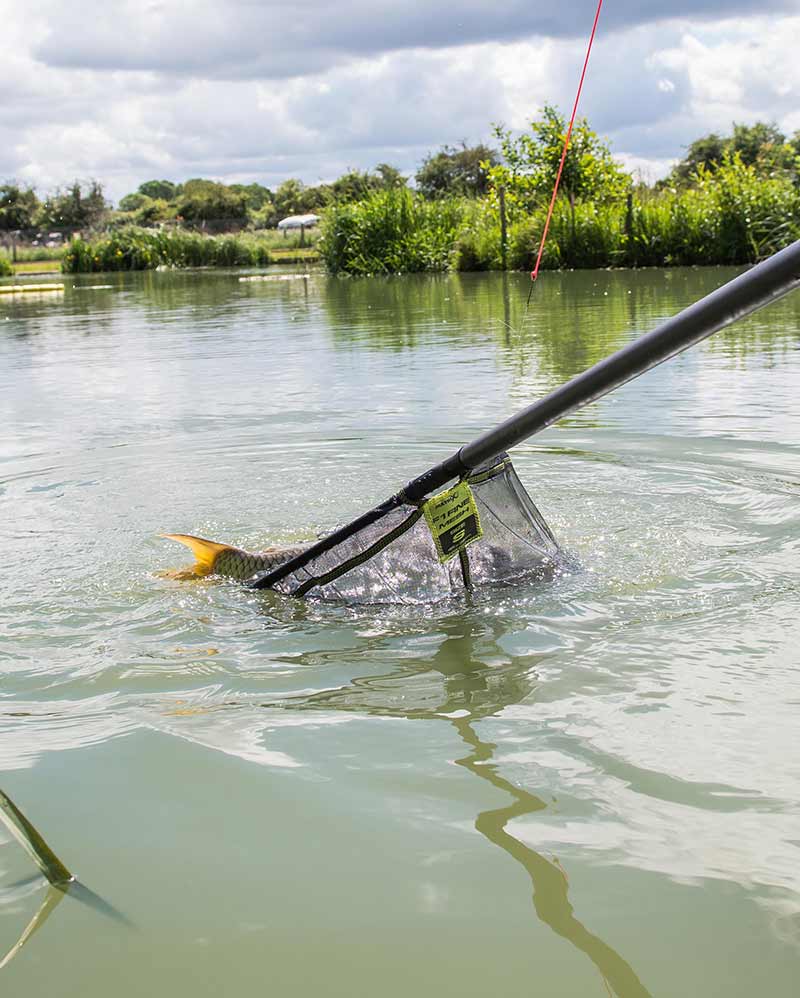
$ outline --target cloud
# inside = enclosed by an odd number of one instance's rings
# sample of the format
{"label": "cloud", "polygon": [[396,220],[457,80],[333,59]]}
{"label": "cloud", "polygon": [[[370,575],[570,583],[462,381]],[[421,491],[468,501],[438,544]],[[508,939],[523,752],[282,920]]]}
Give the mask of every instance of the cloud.
{"label": "cloud", "polygon": [[[457,0],[449,4],[431,4],[429,0],[342,0],[336,5],[324,0],[258,3],[248,0],[199,0],[190,6],[176,0],[85,4],[78,18],[73,7],[57,0],[36,0],[35,7],[46,15],[46,30],[39,35],[33,49],[36,60],[53,67],[105,70],[121,69],[233,79],[277,79],[322,72],[354,59],[410,49],[440,49],[537,37],[586,39],[596,7],[594,0],[578,0],[569,4],[532,3],[528,0],[511,0],[499,6],[492,0]],[[640,25],[688,16],[696,21],[752,13],[751,0],[618,0],[604,9],[600,32],[606,35]],[[765,0],[761,13],[797,10],[795,0]]]}
{"label": "cloud", "polygon": [[[335,7],[310,0],[288,9],[275,4],[199,2],[190,8],[171,2],[98,6],[80,17],[63,2],[33,0],[22,18],[20,5],[0,0],[6,47],[6,94],[0,110],[0,178],[16,176],[46,190],[76,178],[98,177],[115,199],[154,175],[180,180],[201,174],[230,182],[256,180],[273,187],[291,175],[310,183],[333,179],[349,168],[368,169],[385,160],[412,174],[425,155],[446,143],[490,141],[493,121],[522,129],[545,101],[570,109],[583,60],[586,38],[594,3],[563,11],[514,3],[495,16],[483,0],[437,9],[417,1],[402,7],[351,1]],[[713,20],[714,13],[745,8],[736,2],[692,4],[692,18],[676,19],[671,15],[689,4],[617,3],[604,12],[582,98],[581,110],[623,161],[650,177],[663,175],[693,139],[712,130],[729,132],[732,121],[776,120],[785,130],[800,128],[800,72],[795,53],[800,17],[766,17],[765,10],[799,9],[797,3],[772,3],[755,17]]]}

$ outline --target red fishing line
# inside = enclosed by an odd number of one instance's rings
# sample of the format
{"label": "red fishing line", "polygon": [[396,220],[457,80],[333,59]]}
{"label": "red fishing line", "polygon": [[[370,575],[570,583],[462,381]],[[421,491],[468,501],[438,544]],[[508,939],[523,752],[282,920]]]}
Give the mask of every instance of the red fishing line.
{"label": "red fishing line", "polygon": [[550,203],[534,269],[531,273],[531,281],[536,280],[554,206],[565,160],[577,111],[580,96],[585,76],[603,0],[599,0],[593,24],[582,71],[569,124],[567,131],[553,191]]}

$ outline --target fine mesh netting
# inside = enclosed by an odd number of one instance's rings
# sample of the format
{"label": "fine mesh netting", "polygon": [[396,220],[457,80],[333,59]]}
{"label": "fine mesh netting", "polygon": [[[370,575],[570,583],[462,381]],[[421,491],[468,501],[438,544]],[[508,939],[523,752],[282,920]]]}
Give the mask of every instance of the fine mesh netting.
{"label": "fine mesh netting", "polygon": [[400,501],[377,520],[361,528],[270,586],[285,595],[310,596],[353,602],[428,602],[453,596],[470,586],[513,581],[528,577],[550,578],[561,562],[560,550],[543,518],[522,485],[507,454],[475,470],[467,479],[478,509],[483,535],[446,563],[441,563],[421,506]]}

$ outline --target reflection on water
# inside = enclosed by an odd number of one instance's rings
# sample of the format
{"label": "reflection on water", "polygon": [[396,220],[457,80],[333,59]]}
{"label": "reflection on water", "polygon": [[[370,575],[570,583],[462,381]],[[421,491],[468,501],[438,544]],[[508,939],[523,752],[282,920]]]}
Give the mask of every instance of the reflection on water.
{"label": "reflection on water", "polygon": [[[100,996],[250,994],[262,987],[265,961],[275,989],[288,993],[478,994],[527,988],[557,994],[793,995],[800,963],[797,843],[800,791],[796,746],[798,617],[797,613],[799,296],[789,297],[515,449],[516,469],[559,540],[579,557],[582,570],[548,584],[489,590],[434,608],[352,608],[293,602],[210,579],[191,584],[157,575],[176,563],[159,531],[187,531],[252,548],[307,538],[350,519],[480,432],[731,276],[718,269],[543,275],[527,312],[525,275],[239,282],[237,273],[116,275],[75,280],[58,304],[21,300],[0,304],[0,541],[8,570],[0,574],[0,762],[5,790],[28,805],[81,875],[141,927],[136,934],[84,905],[68,904],[4,970],[10,993]],[[17,846],[0,840],[0,951],[17,953],[58,902],[21,885]]]}
{"label": "reflection on water", "polygon": [[[43,898],[34,915],[25,926],[20,936],[0,961],[0,970],[5,968],[37,931],[42,928],[49,917],[66,895],[65,889],[48,884]],[[0,893],[0,907],[9,900]]]}
{"label": "reflection on water", "polygon": [[[511,805],[481,812],[475,819],[475,828],[489,841],[498,846],[523,867],[532,880],[534,909],[541,921],[588,956],[599,971],[605,984],[622,998],[650,995],[631,967],[615,950],[589,931],[575,916],[569,898],[569,877],[557,860],[550,861],[514,837],[506,828],[514,819],[546,809],[545,801],[503,779],[492,759],[496,746],[480,739],[473,724],[527,698],[535,688],[535,659],[513,657],[498,668],[490,669],[484,663],[487,655],[502,660],[509,659],[496,639],[506,632],[501,620],[487,626],[471,618],[440,622],[445,635],[430,663],[429,676],[438,672],[444,679],[440,693],[426,689],[427,698],[414,697],[413,677],[403,672],[355,680],[350,687],[291,700],[292,710],[345,710],[377,716],[400,716],[414,719],[449,720],[471,753],[455,762],[515,800]],[[407,704],[409,687],[412,691],[412,704]],[[433,702],[443,695],[442,703]]]}

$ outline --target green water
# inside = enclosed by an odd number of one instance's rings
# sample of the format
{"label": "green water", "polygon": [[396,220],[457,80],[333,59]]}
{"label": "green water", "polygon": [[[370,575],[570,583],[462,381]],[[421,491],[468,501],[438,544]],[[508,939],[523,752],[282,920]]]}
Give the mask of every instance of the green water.
{"label": "green water", "polygon": [[234,272],[69,277],[64,296],[0,300],[0,786],[34,822],[63,861],[124,920],[72,896],[50,898],[18,843],[0,831],[0,962],[42,907],[48,917],[0,972],[3,994],[17,996],[424,996],[795,996],[800,969],[800,608],[797,558],[800,547],[800,293],[761,312],[514,450],[516,470],[580,569],[553,583],[482,592],[470,604],[359,608],[294,602],[215,580],[182,583],[157,574],[188,560],[159,531],[192,532],[248,547],[312,537],[362,511],[484,429],[732,276],[730,269],[544,275],[525,315],[526,278],[512,275],[242,283]]}

